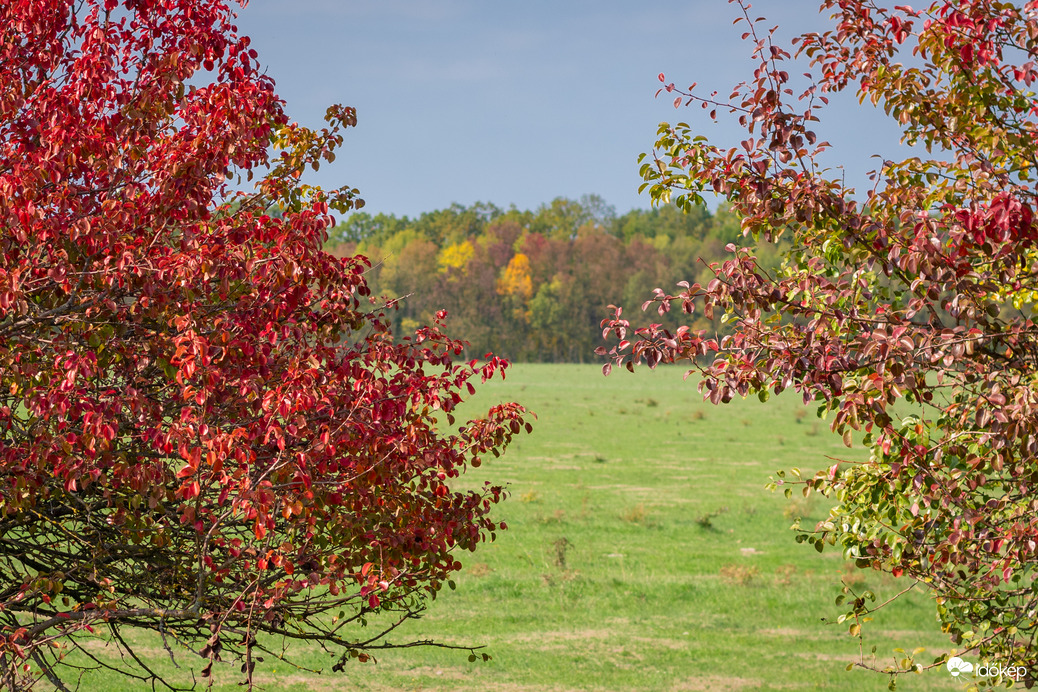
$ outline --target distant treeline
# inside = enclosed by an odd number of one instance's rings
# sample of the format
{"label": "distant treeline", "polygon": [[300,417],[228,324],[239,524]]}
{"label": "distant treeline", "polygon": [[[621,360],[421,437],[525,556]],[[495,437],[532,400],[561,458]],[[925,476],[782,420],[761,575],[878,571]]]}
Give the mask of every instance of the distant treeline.
{"label": "distant treeline", "polygon": [[[329,249],[339,255],[364,254],[374,263],[367,276],[374,295],[402,299],[394,319],[397,334],[407,334],[432,321],[438,309],[448,310],[447,333],[470,342],[470,357],[479,357],[488,352],[517,361],[586,362],[597,360],[593,350],[602,344],[600,325],[609,304],[621,305],[639,322],[639,309],[657,286],[674,293],[678,280],[703,281],[713,277],[706,265],[730,257],[724,247],[742,238],[738,219],[723,208],[712,214],[704,205],[686,214],[672,206],[632,211],[620,216],[598,196],[586,196],[577,201],[560,198],[533,211],[500,208],[482,203],[424,213],[416,219],[383,214],[354,213],[330,232]],[[653,316],[651,320],[674,326],[688,322],[685,315]],[[697,314],[692,321],[696,328],[715,329],[719,326]]]}

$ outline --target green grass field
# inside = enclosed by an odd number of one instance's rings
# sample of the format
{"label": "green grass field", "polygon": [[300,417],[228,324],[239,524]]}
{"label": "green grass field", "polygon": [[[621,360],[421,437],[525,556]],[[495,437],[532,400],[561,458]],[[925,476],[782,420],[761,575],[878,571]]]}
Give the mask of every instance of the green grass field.
{"label": "green grass field", "polygon": [[[329,657],[293,651],[297,661],[326,673],[319,675],[282,664],[257,676],[261,685],[273,690],[622,690],[805,689],[886,690],[887,677],[845,667],[858,659],[858,641],[847,634],[847,626],[822,623],[840,613],[834,604],[841,576],[857,588],[872,588],[882,600],[906,585],[879,573],[855,570],[834,550],[820,554],[794,541],[790,517],[801,513],[809,526],[828,512],[824,497],[790,500],[762,488],[776,470],[796,466],[811,471],[862,450],[848,450],[792,393],[761,404],[755,400],[710,407],[677,369],[615,373],[606,379],[595,365],[516,365],[505,382],[488,383],[473,406],[486,406],[496,400],[518,400],[539,415],[532,435],[520,437],[504,457],[491,460],[463,480],[474,485],[485,479],[508,483],[511,495],[497,510],[510,528],[478,553],[459,556],[465,565],[454,592],[443,592],[423,619],[412,623],[400,638],[433,637],[446,643],[486,645],[491,662],[470,664],[465,653],[433,649],[414,649],[383,654],[378,665],[358,664],[342,674],[331,674]],[[949,649],[927,600],[918,596],[898,601],[865,628],[866,653],[875,645],[880,666],[890,662],[896,648],[926,647],[924,662]],[[960,689],[943,667],[899,680],[901,690]],[[238,666],[215,667],[217,689],[237,690]],[[101,677],[85,680],[86,689],[120,689],[118,680]],[[181,680],[203,664],[184,653],[178,657]],[[148,651],[173,670],[160,647]]]}

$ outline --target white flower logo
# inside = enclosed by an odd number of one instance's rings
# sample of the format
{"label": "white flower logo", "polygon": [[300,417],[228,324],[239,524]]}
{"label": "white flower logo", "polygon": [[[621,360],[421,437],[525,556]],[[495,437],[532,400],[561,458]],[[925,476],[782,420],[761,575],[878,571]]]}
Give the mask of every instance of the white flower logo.
{"label": "white flower logo", "polygon": [[961,674],[973,672],[974,667],[972,663],[966,661],[959,657],[952,657],[947,662],[947,667],[950,673],[953,677],[957,677]]}

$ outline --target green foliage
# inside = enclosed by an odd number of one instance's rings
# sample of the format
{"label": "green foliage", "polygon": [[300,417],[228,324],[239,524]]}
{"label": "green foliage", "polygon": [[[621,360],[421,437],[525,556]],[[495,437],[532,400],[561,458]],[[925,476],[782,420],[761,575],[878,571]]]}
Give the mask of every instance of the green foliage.
{"label": "green foliage", "polygon": [[408,226],[408,218],[399,219],[394,216],[381,213],[374,215],[361,211],[346,216],[345,220],[341,222],[330,230],[328,244],[332,246],[347,244],[373,243],[378,244],[390,238]]}

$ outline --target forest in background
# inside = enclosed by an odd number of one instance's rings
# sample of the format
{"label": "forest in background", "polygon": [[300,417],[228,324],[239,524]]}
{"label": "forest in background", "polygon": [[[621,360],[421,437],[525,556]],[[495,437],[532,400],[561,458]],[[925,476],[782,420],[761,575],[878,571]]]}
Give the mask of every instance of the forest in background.
{"label": "forest in background", "polygon": [[[704,204],[686,214],[672,205],[618,214],[598,196],[588,194],[577,200],[559,198],[532,211],[477,203],[467,207],[457,204],[413,218],[356,211],[329,232],[328,249],[339,256],[363,254],[373,262],[367,277],[374,296],[401,300],[393,316],[395,333],[407,335],[432,322],[438,310],[447,310],[447,333],[471,343],[467,357],[480,357],[489,352],[519,362],[589,362],[595,360],[594,349],[601,345],[600,324],[611,303],[635,312],[658,287],[673,293],[679,280],[707,282],[713,275],[708,266],[729,256],[725,246],[743,239],[738,218],[723,207],[712,213]],[[673,327],[689,321],[685,315],[654,316],[652,320]],[[721,325],[697,314],[690,324],[697,329],[717,330]],[[778,251],[761,256],[764,266],[777,263]]]}

